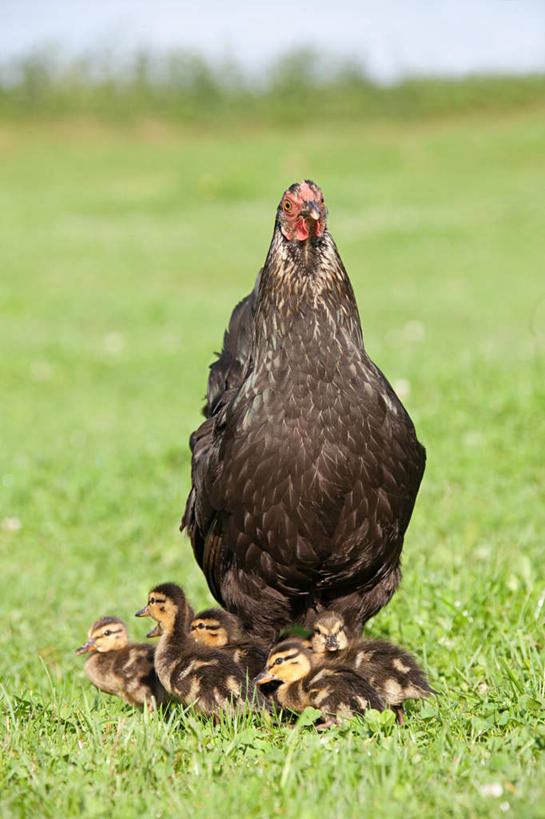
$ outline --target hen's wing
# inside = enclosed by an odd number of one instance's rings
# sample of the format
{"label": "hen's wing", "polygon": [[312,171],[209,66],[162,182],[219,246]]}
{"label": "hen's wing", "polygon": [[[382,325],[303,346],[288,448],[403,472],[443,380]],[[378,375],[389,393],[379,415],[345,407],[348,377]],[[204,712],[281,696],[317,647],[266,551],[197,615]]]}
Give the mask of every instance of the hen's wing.
{"label": "hen's wing", "polygon": [[218,358],[210,367],[207,390],[207,402],[204,408],[204,414],[207,418],[214,414],[226,391],[241,384],[244,371],[248,361],[251,339],[251,331],[253,314],[261,275],[260,271],[253,291],[237,304],[232,313],[228,328],[225,332],[222,351]]}
{"label": "hen's wing", "polygon": [[[223,574],[221,540],[221,523],[218,512],[211,506],[205,484],[211,449],[224,424],[225,408],[243,380],[249,361],[253,314],[261,276],[260,270],[253,291],[236,305],[231,316],[228,328],[225,332],[222,352],[211,366],[208,380],[206,402],[203,411],[206,419],[191,436],[190,445],[192,452],[192,488],[188,498],[181,526],[182,531],[186,526],[190,536],[197,561],[211,584],[211,590],[217,600],[222,603],[219,587],[214,587],[214,578],[220,578]],[[197,518],[201,522],[201,526],[197,525]]]}

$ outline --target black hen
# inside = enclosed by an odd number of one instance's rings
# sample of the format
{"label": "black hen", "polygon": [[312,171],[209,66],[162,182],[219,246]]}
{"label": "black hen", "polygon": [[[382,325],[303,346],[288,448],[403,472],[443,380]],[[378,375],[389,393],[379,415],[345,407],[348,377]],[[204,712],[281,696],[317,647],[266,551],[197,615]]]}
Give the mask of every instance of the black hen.
{"label": "black hen", "polygon": [[425,466],[425,451],[416,438],[413,424],[387,380],[364,351],[360,320],[351,284],[326,225],[327,212],[321,190],[309,180],[290,186],[281,199],[268,255],[253,292],[234,309],[219,359],[211,367],[205,411],[207,418],[192,436],[192,486],[181,527],[187,526],[196,558],[217,601],[240,618],[246,631],[272,641],[282,627],[293,622],[309,624],[320,610],[332,608],[343,613],[348,629],[356,633],[392,596],[401,578],[400,553]]}

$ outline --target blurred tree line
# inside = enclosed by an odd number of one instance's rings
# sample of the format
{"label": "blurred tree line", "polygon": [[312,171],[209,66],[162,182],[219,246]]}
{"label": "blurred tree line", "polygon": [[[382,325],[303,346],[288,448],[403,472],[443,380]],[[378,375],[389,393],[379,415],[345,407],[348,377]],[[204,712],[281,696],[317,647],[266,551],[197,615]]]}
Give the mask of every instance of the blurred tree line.
{"label": "blurred tree line", "polygon": [[419,78],[407,79],[391,85],[382,85],[371,80],[360,65],[348,62],[340,63],[311,51],[302,50],[282,57],[256,80],[247,76],[235,62],[213,64],[197,54],[176,51],[158,57],[141,51],[123,63],[105,54],[65,61],[59,60],[52,51],[36,52],[16,62],[0,65],[0,117],[66,117],[83,115],[112,120],[127,121],[150,116],[183,122],[230,121],[242,120],[259,123],[290,122],[348,121],[356,119],[415,119],[449,113],[508,109],[533,105],[545,107],[545,75],[509,76],[471,76],[459,79]]}

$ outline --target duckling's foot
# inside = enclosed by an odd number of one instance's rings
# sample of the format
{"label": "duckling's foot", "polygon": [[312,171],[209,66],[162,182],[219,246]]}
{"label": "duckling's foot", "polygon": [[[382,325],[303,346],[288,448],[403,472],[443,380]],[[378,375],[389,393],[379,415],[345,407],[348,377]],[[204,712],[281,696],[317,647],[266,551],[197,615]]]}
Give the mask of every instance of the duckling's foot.
{"label": "duckling's foot", "polygon": [[397,706],[393,706],[392,709],[396,715],[398,722],[400,725],[404,725],[405,721],[404,720],[404,711],[403,706],[399,705]]}
{"label": "duckling's foot", "polygon": [[330,729],[332,726],[337,725],[337,721],[334,717],[331,717],[315,725],[317,731],[324,731]]}

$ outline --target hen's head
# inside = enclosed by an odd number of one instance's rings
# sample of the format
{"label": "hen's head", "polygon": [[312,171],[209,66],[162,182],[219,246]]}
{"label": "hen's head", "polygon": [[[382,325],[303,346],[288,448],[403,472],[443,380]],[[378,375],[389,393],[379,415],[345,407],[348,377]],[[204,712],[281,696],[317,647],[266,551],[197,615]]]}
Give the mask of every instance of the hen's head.
{"label": "hen's head", "polygon": [[313,236],[322,237],[326,227],[327,211],[321,189],[312,180],[305,180],[300,183],[293,183],[284,193],[277,212],[277,221],[283,236],[289,241],[303,242]]}

